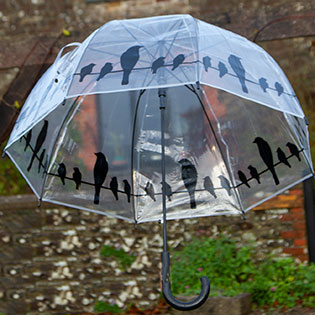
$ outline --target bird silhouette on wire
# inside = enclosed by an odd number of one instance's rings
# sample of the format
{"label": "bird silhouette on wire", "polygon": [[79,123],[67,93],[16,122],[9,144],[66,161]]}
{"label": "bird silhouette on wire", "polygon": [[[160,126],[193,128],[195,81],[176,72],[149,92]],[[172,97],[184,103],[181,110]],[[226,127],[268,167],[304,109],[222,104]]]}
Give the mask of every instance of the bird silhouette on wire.
{"label": "bird silhouette on wire", "polygon": [[226,73],[227,75],[228,71],[224,63],[220,61],[218,64],[219,73],[219,77],[222,78]]}
{"label": "bird silhouette on wire", "polygon": [[289,142],[285,145],[288,147],[291,154],[297,157],[298,161],[301,161],[301,159],[299,155],[299,151],[296,145],[292,143]]}
{"label": "bird silhouette on wire", "polygon": [[152,184],[153,183],[151,183],[148,181],[145,188],[144,189],[147,195],[149,195],[152,200],[156,201],[154,188]]}
{"label": "bird silhouette on wire", "polygon": [[41,154],[39,158],[38,167],[38,173],[40,173],[40,170],[43,164],[44,157],[45,155],[46,149],[43,149]]}
{"label": "bird silhouette on wire", "polygon": [[277,152],[277,154],[279,161],[286,165],[290,168],[291,168],[291,166],[287,159],[285,154],[280,147],[278,147]]}
{"label": "bird silhouette on wire", "polygon": [[266,91],[269,86],[267,82],[267,79],[263,77],[262,76],[259,80],[259,84],[263,91],[266,92]]}
{"label": "bird silhouette on wire", "polygon": [[283,87],[279,82],[275,82],[275,86],[274,84],[276,91],[277,89],[278,96],[280,96],[284,91]]}
{"label": "bird silhouette on wire", "polygon": [[46,138],[48,127],[48,121],[46,120],[44,120],[44,124],[37,138],[35,146],[33,152],[30,162],[29,167],[28,165],[27,171],[30,171],[31,168],[34,160],[37,155],[37,154],[40,150]]}
{"label": "bird silhouette on wire", "polygon": [[96,64],[92,63],[88,64],[90,65],[85,66],[81,69],[80,74],[79,73],[80,77],[79,82],[82,82],[87,75],[91,74],[93,69]]}
{"label": "bird silhouette on wire", "polygon": [[205,56],[204,58],[203,56],[203,64],[206,72],[208,72],[208,68],[212,67],[211,66],[211,58],[209,56]]}
{"label": "bird silhouette on wire", "polygon": [[95,154],[97,158],[95,163],[93,173],[94,171],[95,196],[94,194],[94,204],[99,204],[99,199],[101,187],[104,182],[107,175],[108,169],[108,164],[105,155],[101,152],[97,152],[99,153],[93,153]]}
{"label": "bird silhouette on wire", "polygon": [[240,58],[232,54],[228,57],[229,64],[230,62],[231,67],[237,76],[240,82],[242,87],[242,91],[245,93],[248,93],[248,90],[245,83],[245,69],[240,60],[241,60]]}
{"label": "bird silhouette on wire", "polygon": [[249,186],[248,181],[246,175],[240,170],[239,169],[238,174],[239,178],[241,182],[247,186],[249,188],[250,188],[250,184]]}
{"label": "bird silhouette on wire", "polygon": [[260,137],[256,137],[253,143],[256,143],[258,147],[259,153],[262,159],[272,174],[274,181],[276,185],[279,185],[279,180],[274,167],[273,157],[271,149],[269,145],[264,139]]}
{"label": "bird silhouette on wire", "polygon": [[256,168],[251,165],[249,165],[248,168],[250,171],[250,175],[253,177],[251,178],[257,179],[255,180],[259,183],[257,184],[260,184],[260,177]]}
{"label": "bird silhouette on wire", "polygon": [[204,179],[204,186],[205,190],[206,190],[215,198],[217,198],[217,196],[215,192],[213,183],[209,176],[206,176]]}
{"label": "bird silhouette on wire", "polygon": [[222,187],[226,190],[229,196],[233,195],[231,193],[231,186],[229,181],[225,176],[221,175],[219,175],[220,182]]}
{"label": "bird silhouette on wire", "polygon": [[82,175],[78,167],[74,167],[73,170],[74,170],[73,175],[73,179],[76,185],[76,186],[77,191],[80,187],[82,179]]}
{"label": "bird silhouette on wire", "polygon": [[185,58],[186,57],[182,54],[180,54],[176,56],[173,60],[173,66],[171,70],[174,70],[178,67],[184,62]]}
{"label": "bird silhouette on wire", "polygon": [[129,84],[129,77],[131,72],[135,66],[138,61],[140,56],[139,51],[143,46],[135,45],[137,46],[133,46],[128,49],[121,55],[120,60],[121,66],[123,70],[123,76],[121,84],[125,85]]}
{"label": "bird silhouette on wire", "polygon": [[159,68],[163,67],[165,63],[165,57],[159,57],[159,58],[155,60],[152,64],[151,69],[153,74],[155,74]]}
{"label": "bird silhouette on wire", "polygon": [[65,178],[67,173],[65,164],[64,163],[60,163],[58,168],[57,172],[60,178],[63,185],[65,185]]}
{"label": "bird silhouette on wire", "polygon": [[197,183],[197,176],[198,178],[196,167],[187,159],[181,159],[178,164],[181,164],[181,174],[184,185],[188,192],[190,197],[190,205],[191,209],[195,209],[196,208],[195,195],[195,191]]}
{"label": "bird silhouette on wire", "polygon": [[24,150],[25,152],[27,148],[30,144],[30,143],[32,136],[32,128],[27,134],[25,139],[26,141]]}
{"label": "bird silhouette on wire", "polygon": [[[171,197],[173,194],[171,187],[167,182],[165,182],[165,186],[166,190],[165,188],[165,193],[168,198],[169,201],[171,201]],[[163,191],[163,184],[161,181],[162,189],[162,193]]]}
{"label": "bird silhouette on wire", "polygon": [[113,70],[113,66],[112,63],[107,62],[102,68],[98,77],[96,80],[97,81],[98,81],[103,78],[103,77],[109,73]]}
{"label": "bird silhouette on wire", "polygon": [[128,203],[130,203],[131,190],[131,187],[127,180],[125,180],[127,179],[123,180],[124,186],[124,192],[126,193],[127,197],[127,198]]}
{"label": "bird silhouette on wire", "polygon": [[118,201],[118,184],[117,177],[115,176],[113,177],[112,178],[110,184],[110,188],[116,200]]}

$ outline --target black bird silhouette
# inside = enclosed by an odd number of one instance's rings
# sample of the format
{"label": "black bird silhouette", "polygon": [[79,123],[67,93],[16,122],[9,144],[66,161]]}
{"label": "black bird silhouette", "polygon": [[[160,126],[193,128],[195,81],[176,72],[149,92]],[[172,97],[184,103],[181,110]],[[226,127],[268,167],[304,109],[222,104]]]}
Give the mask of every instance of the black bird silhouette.
{"label": "black bird silhouette", "polygon": [[113,69],[113,67],[112,63],[107,62],[102,68],[98,77],[96,80],[97,81],[98,81],[103,78],[106,74],[110,73]]}
{"label": "black bird silhouette", "polygon": [[291,168],[291,166],[288,161],[285,154],[279,146],[277,150],[277,155],[280,162],[284,163],[286,165],[290,168]]}
{"label": "black bird silhouette", "polygon": [[195,167],[188,159],[181,159],[178,164],[181,164],[181,171],[182,179],[184,183],[184,185],[188,192],[190,197],[190,206],[193,210],[194,209],[196,208],[195,195],[195,190],[197,183],[197,177],[198,177],[196,168]]}
{"label": "black bird silhouette", "polygon": [[219,175],[219,180],[220,178],[221,185],[227,192],[229,196],[233,195],[231,193],[231,188],[230,183],[228,179],[222,175]]}
{"label": "black bird silhouette", "polygon": [[289,142],[285,145],[288,147],[291,154],[297,157],[298,160],[301,161],[301,159],[299,155],[299,151],[296,145],[292,143]]}
{"label": "black bird silhouette", "polygon": [[94,179],[95,187],[94,204],[99,204],[100,189],[105,180],[108,170],[108,164],[105,155],[101,152],[97,152],[99,153],[93,153],[97,156],[96,162],[94,168]]}
{"label": "black bird silhouette", "polygon": [[159,57],[159,58],[155,60],[152,64],[151,69],[153,74],[157,73],[156,72],[159,68],[164,66],[165,62],[164,59],[165,61],[165,57]]}
{"label": "black bird silhouette", "polygon": [[216,194],[215,194],[213,182],[211,180],[209,176],[206,176],[204,179],[204,186],[205,190],[206,190],[215,198],[217,198]]}
{"label": "black bird silhouette", "polygon": [[269,145],[264,139],[260,137],[256,137],[254,141],[252,142],[257,144],[260,155],[267,167],[270,171],[272,174],[275,184],[277,185],[279,184],[279,180],[275,171],[273,160],[273,157],[271,149]]}
{"label": "black bird silhouette", "polygon": [[250,184],[249,186],[248,181],[246,175],[240,170],[239,169],[238,174],[239,178],[241,182],[247,186],[249,188],[250,188]]}
{"label": "black bird silhouette", "polygon": [[120,60],[121,66],[123,70],[123,78],[121,84],[126,86],[129,82],[129,76],[134,67],[138,61],[140,56],[139,53],[140,48],[144,47],[143,46],[135,45],[137,46],[133,46],[128,49],[121,55]]}
{"label": "black bird silhouette", "polygon": [[48,121],[46,120],[44,120],[44,124],[37,138],[35,146],[33,151],[33,155],[32,155],[30,163],[27,169],[27,171],[30,171],[31,168],[34,160],[37,155],[37,154],[40,150],[46,138],[48,126]]}
{"label": "black bird silhouette", "polygon": [[124,192],[126,193],[127,197],[127,198],[128,203],[130,203],[131,190],[131,187],[127,180],[125,180],[127,179],[123,180],[124,186]]}
{"label": "black bird silhouette", "polygon": [[274,84],[276,91],[277,89],[278,95],[279,97],[284,91],[283,86],[278,82],[276,82],[275,85]]}
{"label": "black bird silhouette", "polygon": [[259,184],[260,184],[260,177],[258,173],[256,168],[251,165],[249,165],[248,168],[250,170],[250,174],[252,177],[252,178],[256,179]]}
{"label": "black bird silhouette", "polygon": [[116,200],[118,200],[118,183],[116,175],[115,177],[112,177],[112,179],[110,183],[110,188],[114,195]]}
{"label": "black bird silhouette", "polygon": [[80,77],[79,82],[82,82],[86,75],[90,74],[92,71],[95,65],[94,63],[90,63],[89,65],[82,67],[81,71],[80,72]]}
{"label": "black bird silhouette", "polygon": [[173,60],[173,66],[171,70],[174,70],[180,65],[184,62],[185,58],[186,57],[182,54],[180,54],[176,56]]}
{"label": "black bird silhouette", "polygon": [[212,67],[211,66],[211,58],[209,56],[205,56],[204,58],[203,56],[203,64],[206,72],[208,72],[208,68]]}
{"label": "black bird silhouette", "polygon": [[147,194],[148,195],[150,196],[152,200],[156,201],[155,197],[155,193],[153,185],[148,181],[145,188],[144,189]]}
{"label": "black bird silhouette", "polygon": [[263,77],[262,76],[259,80],[259,84],[264,92],[266,92],[266,90],[269,86],[267,82],[267,79]]}
{"label": "black bird silhouette", "polygon": [[[168,198],[169,201],[171,201],[171,197],[173,193],[170,185],[166,182],[165,181],[165,186],[166,190],[165,193]],[[162,189],[163,192],[163,185],[161,181]]]}
{"label": "black bird silhouette", "polygon": [[63,185],[65,185],[65,179],[67,171],[66,172],[66,167],[64,163],[60,163],[57,171],[59,176],[61,180]]}
{"label": "black bird silhouette", "polygon": [[26,141],[25,147],[24,150],[25,152],[30,143],[32,136],[32,128],[27,134],[25,139]]}
{"label": "black bird silhouette", "polygon": [[219,73],[219,77],[222,78],[226,73],[227,75],[228,71],[224,63],[220,61],[218,64]]}
{"label": "black bird silhouette", "polygon": [[242,87],[242,91],[245,93],[248,93],[248,90],[245,83],[245,69],[242,64],[240,60],[241,60],[240,58],[232,54],[228,57],[229,64],[230,62],[231,67],[236,74],[240,82]]}
{"label": "black bird silhouette", "polygon": [[45,156],[46,149],[43,149],[43,150],[39,158],[38,169],[38,173],[40,173],[40,169],[43,165],[44,156]]}
{"label": "black bird silhouette", "polygon": [[82,175],[78,167],[74,167],[73,170],[74,170],[73,175],[73,179],[76,185],[76,186],[77,191],[80,187],[82,179]]}

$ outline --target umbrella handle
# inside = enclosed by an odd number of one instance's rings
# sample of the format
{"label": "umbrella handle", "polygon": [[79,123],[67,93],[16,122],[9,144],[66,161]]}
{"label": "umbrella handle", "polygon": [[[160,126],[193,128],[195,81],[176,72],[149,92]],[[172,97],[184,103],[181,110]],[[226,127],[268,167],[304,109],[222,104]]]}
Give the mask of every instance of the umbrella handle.
{"label": "umbrella handle", "polygon": [[61,48],[55,60],[55,64],[61,57],[62,53],[65,48],[75,46],[79,47],[82,44],[79,42],[74,42],[70,43]]}
{"label": "umbrella handle", "polygon": [[178,310],[187,311],[195,309],[201,306],[207,300],[210,290],[210,282],[208,277],[204,276],[200,277],[201,285],[201,292],[197,298],[189,302],[183,302],[178,300],[172,295],[170,282],[169,281],[169,253],[163,251],[161,256],[162,260],[162,288],[164,297],[168,304],[174,308]]}

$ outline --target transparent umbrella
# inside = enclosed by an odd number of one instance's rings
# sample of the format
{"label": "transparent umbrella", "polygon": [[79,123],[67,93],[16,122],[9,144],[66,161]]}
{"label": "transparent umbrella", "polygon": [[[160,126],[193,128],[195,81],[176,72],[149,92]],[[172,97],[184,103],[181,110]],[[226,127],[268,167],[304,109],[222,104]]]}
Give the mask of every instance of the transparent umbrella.
{"label": "transparent umbrella", "polygon": [[158,220],[163,223],[162,283],[164,296],[173,307],[186,310],[198,307],[207,299],[210,287],[208,277],[201,278],[202,288],[200,295],[193,301],[185,303],[177,300],[171,293],[169,278],[169,255],[167,251],[166,220],[217,215],[241,214],[281,192],[313,175],[306,119],[291,85],[277,64],[263,49],[242,37],[186,15],[172,15],[140,19],[112,21],[99,28],[81,43],[72,43],[75,49],[63,55],[61,50],[54,63],[37,83],[24,105],[5,150],[31,187],[39,200],[50,202],[139,223]]}

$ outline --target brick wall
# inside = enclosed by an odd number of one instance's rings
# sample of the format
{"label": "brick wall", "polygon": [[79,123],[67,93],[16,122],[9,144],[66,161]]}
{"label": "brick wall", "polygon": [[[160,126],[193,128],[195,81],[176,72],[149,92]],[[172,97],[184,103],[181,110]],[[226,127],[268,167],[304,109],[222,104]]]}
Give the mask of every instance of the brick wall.
{"label": "brick wall", "polygon": [[[161,226],[157,223],[149,223],[136,226],[127,222],[79,210],[56,207],[50,204],[44,204],[38,210],[34,196],[17,197],[0,197],[0,312],[7,314],[65,314],[69,312],[92,311],[96,301],[101,300],[124,307],[132,302],[142,308],[149,308],[157,304],[160,294],[159,288],[160,254],[162,247]],[[168,221],[169,247],[178,250],[193,237],[209,237],[214,238],[223,233],[235,240],[240,245],[246,245],[252,242],[257,246],[256,259],[263,260],[271,253],[278,257],[293,256],[299,261],[307,260],[307,253],[302,190],[297,188],[275,198],[248,212],[245,221],[240,216],[224,216],[200,218],[191,220]],[[127,270],[122,270],[115,259],[100,257],[100,250],[103,245],[115,246],[137,258]]]}

